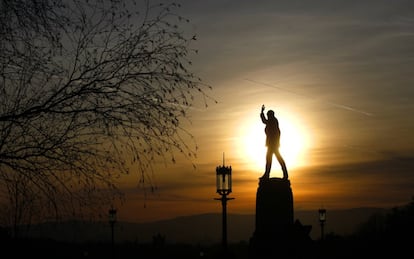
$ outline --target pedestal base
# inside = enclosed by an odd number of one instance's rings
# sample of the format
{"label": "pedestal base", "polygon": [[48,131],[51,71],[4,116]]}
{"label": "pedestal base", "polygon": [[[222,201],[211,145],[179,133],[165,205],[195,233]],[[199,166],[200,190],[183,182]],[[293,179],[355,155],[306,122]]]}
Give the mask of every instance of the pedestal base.
{"label": "pedestal base", "polygon": [[312,241],[309,235],[311,228],[310,226],[303,226],[297,219],[294,223],[293,216],[293,196],[289,180],[278,178],[260,179],[256,200],[256,227],[249,244],[249,258],[253,259],[270,258],[294,258],[298,257],[298,253],[304,252],[302,248],[310,244]]}

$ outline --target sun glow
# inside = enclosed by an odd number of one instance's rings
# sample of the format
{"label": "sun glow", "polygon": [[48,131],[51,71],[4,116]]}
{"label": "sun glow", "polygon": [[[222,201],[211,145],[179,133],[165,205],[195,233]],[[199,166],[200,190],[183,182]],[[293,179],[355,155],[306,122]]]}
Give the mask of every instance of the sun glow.
{"label": "sun glow", "polygon": [[[259,116],[257,114],[253,117],[250,117],[242,123],[236,145],[238,146],[238,155],[248,168],[263,173],[265,168],[265,160],[266,152],[265,139],[266,137],[264,131],[265,126],[260,120]],[[280,115],[276,113],[281,131],[280,149],[279,150],[286,163],[288,169],[304,165],[306,161],[305,155],[308,144],[308,137],[304,128],[292,118],[288,116]],[[279,164],[276,158],[273,157],[271,176],[278,177],[282,177],[282,172]]]}

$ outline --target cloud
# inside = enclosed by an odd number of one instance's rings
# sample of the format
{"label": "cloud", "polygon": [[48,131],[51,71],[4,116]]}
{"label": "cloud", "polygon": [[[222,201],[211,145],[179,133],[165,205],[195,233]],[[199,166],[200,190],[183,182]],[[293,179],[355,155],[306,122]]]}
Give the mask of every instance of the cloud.
{"label": "cloud", "polygon": [[359,204],[362,206],[395,206],[405,202],[411,198],[414,194],[414,154],[408,155],[402,155],[394,154],[384,158],[369,161],[357,162],[351,162],[339,164],[329,164],[301,169],[294,172],[298,190],[316,193],[314,199],[319,200],[329,200],[330,203],[340,207],[352,204]]}

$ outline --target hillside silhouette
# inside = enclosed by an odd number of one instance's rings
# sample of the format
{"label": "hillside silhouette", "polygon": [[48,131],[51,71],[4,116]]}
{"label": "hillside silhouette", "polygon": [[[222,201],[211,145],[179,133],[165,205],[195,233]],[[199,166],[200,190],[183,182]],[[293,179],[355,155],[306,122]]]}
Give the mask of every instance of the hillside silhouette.
{"label": "hillside silhouette", "polygon": [[[83,222],[79,221],[56,223],[50,223],[33,226],[30,236],[13,239],[7,236],[7,229],[2,229],[0,238],[6,254],[12,254],[16,256],[40,256],[44,258],[170,258],[220,258],[220,214],[203,214],[144,224],[118,222],[117,241],[114,247],[110,245],[108,223],[100,222]],[[328,214],[331,225],[337,220],[339,225],[351,227],[350,234],[328,231],[323,241],[316,235],[312,248],[305,252],[308,258],[370,258],[382,256],[397,258],[410,254],[411,247],[414,240],[412,234],[414,230],[414,198],[409,204],[391,209],[376,209],[364,208],[332,212]],[[231,253],[228,258],[248,259],[247,254],[249,244],[247,239],[251,234],[249,228],[254,229],[249,224],[253,219],[253,215],[229,215],[229,249]],[[298,212],[296,217],[306,223],[306,217],[315,212]],[[126,234],[134,232],[134,239]],[[185,242],[188,238],[194,238],[189,242]],[[342,229],[332,226],[329,229]],[[318,229],[317,225],[313,225],[314,230]],[[147,230],[148,239],[144,239]],[[54,234],[57,238],[47,234]]]}
{"label": "hillside silhouette", "polygon": [[[152,242],[153,236],[159,234],[165,236],[167,242],[172,243],[205,244],[209,245],[219,243],[221,239],[221,225],[222,215],[219,213],[211,213],[180,217],[158,221],[141,223],[121,222],[117,222],[115,226],[115,239],[116,243],[129,242],[148,243]],[[97,241],[104,242],[109,240],[110,234],[110,227],[108,222],[104,221],[68,221],[64,222],[51,222],[30,226],[26,234],[27,237],[48,238],[55,240],[67,242],[92,242]],[[355,232],[361,223],[366,221],[373,215],[382,215],[389,211],[388,209],[374,208],[355,208],[355,209],[327,211],[327,219],[325,227],[325,233],[333,233],[337,235],[349,235]],[[229,213],[228,216],[228,240],[233,243],[242,242],[248,242],[254,230],[255,215],[251,214],[247,215]],[[295,213],[295,218],[305,225],[311,225],[312,229],[310,234],[312,239],[317,240],[320,236],[320,229],[317,211],[299,211]]]}

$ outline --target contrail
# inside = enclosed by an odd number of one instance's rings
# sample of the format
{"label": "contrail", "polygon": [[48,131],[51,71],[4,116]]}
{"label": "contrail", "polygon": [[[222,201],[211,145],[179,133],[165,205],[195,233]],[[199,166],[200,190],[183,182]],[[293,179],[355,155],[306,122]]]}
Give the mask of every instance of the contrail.
{"label": "contrail", "polygon": [[[284,91],[299,96],[305,97],[311,99],[315,99],[315,98],[309,95],[301,94],[284,88],[273,85],[268,83],[260,82],[255,80],[249,79],[244,79],[247,81],[258,84],[270,87]],[[345,105],[332,102],[327,102],[325,101],[323,102],[332,106],[350,111],[360,113],[367,116],[373,116],[373,114],[371,113],[356,109],[352,107]]]}

